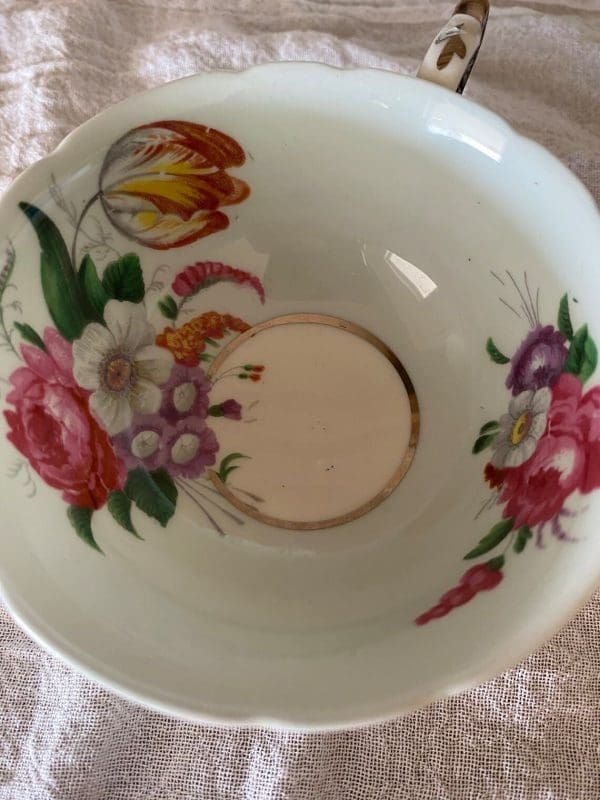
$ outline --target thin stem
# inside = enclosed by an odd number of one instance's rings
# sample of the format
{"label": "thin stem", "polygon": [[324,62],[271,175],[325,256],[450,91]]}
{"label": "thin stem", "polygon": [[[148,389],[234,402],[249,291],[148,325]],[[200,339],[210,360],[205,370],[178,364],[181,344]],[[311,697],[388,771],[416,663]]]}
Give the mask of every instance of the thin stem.
{"label": "thin stem", "polygon": [[554,536],[560,540],[572,542],[577,541],[577,540],[569,535],[564,529],[561,524],[560,519],[560,512],[556,514],[552,521],[552,532]]}
{"label": "thin stem", "polygon": [[184,492],[200,509],[203,512],[219,535],[224,536],[225,534],[223,530],[216,521],[211,515],[199,501],[187,488],[182,482],[178,481],[177,480],[177,484]]}
{"label": "thin stem", "polygon": [[80,231],[83,220],[89,210],[101,195],[101,191],[99,191],[91,197],[85,205],[80,215],[75,228],[75,232],[71,252],[71,257],[73,268],[76,272],[77,267],[76,262],[77,248],[76,248],[78,236]]}
{"label": "thin stem", "polygon": [[175,328],[178,317],[184,306],[189,300],[192,297],[196,295],[195,294],[183,296],[180,300],[176,305],[177,309],[176,314],[173,320],[173,325]]}
{"label": "thin stem", "polygon": [[206,495],[193,484],[189,482],[184,482],[182,479],[181,483],[185,485],[191,491],[195,492],[197,496],[217,507],[220,511],[233,520],[238,524],[242,525],[244,524],[244,520],[234,514]]}
{"label": "thin stem", "polygon": [[25,481],[21,484],[26,493],[26,497],[31,498],[37,493],[37,488],[32,478],[29,465],[26,461],[18,460],[9,468],[6,474],[11,479],[15,479],[23,472]]}
{"label": "thin stem", "polygon": [[239,371],[244,369],[244,365],[238,365],[231,367],[226,370],[218,375],[213,381],[213,385],[223,379],[230,377],[237,377],[237,373],[239,373]]}
{"label": "thin stem", "polygon": [[7,329],[4,317],[4,307],[0,304],[0,327],[2,334],[4,340],[7,347],[20,359],[21,357],[15,347],[12,341],[12,330],[10,333]]}
{"label": "thin stem", "polygon": [[527,304],[527,300],[519,286],[517,282],[510,271],[506,270],[507,275],[513,284],[521,300],[525,307],[524,310],[528,319],[530,325],[533,329],[535,326],[535,321],[533,318],[532,314],[529,310]]}
{"label": "thin stem", "polygon": [[208,491],[212,493],[217,495],[222,496],[220,492],[211,485],[198,481],[198,483],[201,487],[203,490]]}
{"label": "thin stem", "polygon": [[5,342],[7,346],[19,359],[21,358],[12,341],[12,332],[8,332],[4,315],[5,311],[2,301],[6,290],[10,284],[9,282],[15,265],[16,255],[14,248],[9,240],[9,244],[6,255],[6,262],[0,274],[0,328]]}
{"label": "thin stem", "polygon": [[505,300],[503,298],[499,298],[502,303],[510,310],[520,319],[522,319],[520,314]]}
{"label": "thin stem", "polygon": [[[233,484],[228,482],[227,485],[232,491],[236,491],[247,496],[253,500],[257,502],[265,502],[264,499],[255,494],[241,488]],[[199,484],[204,491],[208,491],[212,493],[217,495],[222,496],[220,492],[211,485],[209,484],[199,482]]]}
{"label": "thin stem", "polygon": [[536,546],[542,550],[545,546],[543,542],[543,537],[546,526],[548,524],[547,521],[539,524],[536,529]]}
{"label": "thin stem", "polygon": [[521,304],[521,308],[525,314],[531,326],[533,327],[533,325],[529,310],[528,309],[524,304]]}
{"label": "thin stem", "polygon": [[536,309],[530,289],[528,281],[527,273],[528,272],[524,271],[524,281],[529,301],[532,315],[536,323],[539,325],[539,318],[536,313]]}
{"label": "thin stem", "polygon": [[476,515],[474,519],[476,520],[487,510],[495,503],[499,492],[493,492],[483,503]]}
{"label": "thin stem", "polygon": [[169,265],[165,264],[160,264],[154,271],[151,277],[150,282],[146,291],[146,295],[159,291],[162,291],[164,288],[164,283],[157,280],[159,276],[164,271],[169,269]]}

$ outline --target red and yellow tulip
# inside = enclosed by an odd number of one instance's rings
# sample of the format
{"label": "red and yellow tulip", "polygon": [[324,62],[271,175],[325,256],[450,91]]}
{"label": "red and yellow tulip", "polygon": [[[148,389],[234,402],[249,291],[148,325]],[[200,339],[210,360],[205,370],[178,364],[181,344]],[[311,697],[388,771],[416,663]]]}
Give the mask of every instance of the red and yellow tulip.
{"label": "red and yellow tulip", "polygon": [[245,159],[244,151],[236,141],[222,132],[198,124],[181,121],[160,121],[132,129],[111,147],[104,161],[100,177],[100,197],[107,216],[121,233],[143,245],[156,249],[167,249],[186,245],[200,238],[228,227],[229,219],[220,208],[241,202],[249,196],[250,188],[245,182],[228,174],[227,169],[243,166]]}

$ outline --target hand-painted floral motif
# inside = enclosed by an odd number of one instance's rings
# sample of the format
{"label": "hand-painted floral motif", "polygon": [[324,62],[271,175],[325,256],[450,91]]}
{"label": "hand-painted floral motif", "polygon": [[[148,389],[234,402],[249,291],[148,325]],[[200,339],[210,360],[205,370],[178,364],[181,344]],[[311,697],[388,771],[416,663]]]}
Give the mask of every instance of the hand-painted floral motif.
{"label": "hand-painted floral motif", "polygon": [[6,399],[14,408],[4,412],[9,427],[8,438],[46,483],[62,492],[63,499],[68,503],[94,510],[105,504],[109,492],[122,489],[126,475],[125,469],[115,452],[108,433],[97,423],[89,408],[89,393],[78,386],[73,374],[73,359],[70,344],[49,326],[45,331],[42,347],[25,344],[20,347],[25,365],[16,369],[10,377],[12,388]]}
{"label": "hand-painted floral motif", "polygon": [[147,322],[144,305],[112,299],[105,304],[102,323],[92,322],[86,326],[80,338],[73,342],[74,374],[79,385],[93,392],[90,398],[90,408],[110,435],[116,435],[131,425],[134,412],[149,414],[156,413],[161,406],[162,393],[159,387],[167,381],[170,375],[173,363],[173,356],[163,348],[154,345],[155,329]]}
{"label": "hand-painted floral motif", "polygon": [[164,466],[167,459],[165,451],[169,426],[167,420],[157,414],[136,417],[130,427],[125,431],[112,439],[117,454],[129,471],[140,466],[150,472]]}
{"label": "hand-painted floral motif", "polygon": [[[220,208],[243,201],[251,191],[246,183],[227,171],[244,164],[244,150],[230,137],[214,129],[183,121],[162,121],[131,130],[110,148],[100,172],[100,192],[87,202],[77,220],[55,185],[51,194],[76,230],[69,250],[57,225],[43,211],[28,203],[19,204],[38,236],[42,290],[53,326],[46,328],[42,337],[29,325],[15,321],[8,330],[2,300],[15,266],[15,251],[10,247],[0,277],[0,344],[24,362],[12,372],[5,414],[9,440],[48,485],[61,491],[72,526],[86,543],[99,550],[92,528],[92,515],[104,505],[123,529],[137,536],[131,514],[132,504],[165,527],[175,512],[180,490],[194,500],[216,531],[223,532],[209,509],[215,507],[238,522],[242,522],[209,495],[213,484],[198,481],[216,463],[220,445],[209,421],[218,417],[235,422],[243,419],[244,409],[235,398],[211,404],[212,383],[200,365],[215,358],[222,340],[249,328],[249,324],[233,315],[205,309],[180,326],[177,321],[184,305],[221,280],[252,290],[263,304],[266,296],[261,281],[247,271],[217,262],[197,262],[176,270],[171,291],[157,302],[157,310],[170,324],[158,331],[148,320],[148,292],[138,254],[114,252],[118,257],[99,271],[87,247],[78,265],[77,239],[87,234],[80,223],[98,199],[112,225],[138,244],[157,249],[179,248],[228,226],[229,220]],[[226,453],[215,470],[224,482],[244,454]],[[260,380],[263,365],[244,365],[238,377]],[[26,343],[16,348],[11,337],[18,331]],[[20,302],[11,304],[20,312]]]}
{"label": "hand-painted floral motif", "polygon": [[511,364],[506,386],[512,393],[506,413],[482,426],[472,450],[476,455],[491,447],[492,456],[484,468],[484,478],[493,493],[486,501],[477,517],[484,511],[501,506],[500,518],[483,538],[463,557],[467,560],[495,554],[467,570],[457,585],[441,596],[436,604],[415,619],[420,626],[445,615],[455,608],[468,602],[480,591],[493,589],[501,582],[510,549],[514,555],[522,554],[531,538],[541,547],[548,533],[560,540],[568,539],[568,521],[577,513],[566,505],[576,494],[585,495],[600,487],[600,385],[584,391],[584,385],[596,369],[598,358],[596,346],[585,324],[575,332],[572,325],[567,294],[560,301],[556,325],[540,325],[538,310],[539,292],[534,304],[525,275],[525,290],[521,291],[511,274],[507,275],[519,292],[521,306],[532,329],[509,360],[489,338],[485,348],[492,361],[501,365]]}
{"label": "hand-painted floral motif", "polygon": [[511,360],[511,369],[506,381],[506,386],[516,395],[528,390],[535,390],[550,386],[560,375],[568,353],[565,336],[551,325],[543,326],[537,325],[524,340]]}
{"label": "hand-painted floral motif", "polygon": [[209,311],[202,314],[177,328],[168,326],[156,337],[156,344],[169,350],[173,355],[177,363],[193,367],[197,366],[201,361],[206,360],[205,353],[207,342],[223,339],[226,334],[233,332],[242,333],[249,329],[249,325],[242,320],[227,314],[220,314],[214,311]]}
{"label": "hand-painted floral motif", "polygon": [[188,417],[178,421],[169,434],[166,444],[166,450],[168,458],[167,463],[169,474],[176,476],[181,475],[188,478],[197,478],[207,467],[215,464],[216,456],[219,446],[215,435],[201,418]]}
{"label": "hand-painted floral motif", "polygon": [[174,423],[183,418],[191,415],[203,418],[207,417],[209,405],[209,395],[212,385],[202,370],[175,365],[171,372],[169,380],[164,386],[162,395],[163,399],[160,414],[169,422]]}
{"label": "hand-painted floral motif", "polygon": [[493,589],[502,581],[503,574],[500,568],[494,564],[486,563],[478,564],[468,569],[459,580],[458,584],[447,591],[441,596],[435,606],[418,616],[415,621],[417,625],[423,625],[432,620],[446,615],[453,609],[470,601],[478,592]]}
{"label": "hand-painted floral motif", "polygon": [[234,399],[229,399],[219,404],[214,406],[209,409],[210,416],[221,416],[228,419],[239,420],[241,419],[242,412],[242,408],[238,401]]}
{"label": "hand-painted floral motif", "polygon": [[501,416],[499,423],[499,430],[492,444],[493,454],[490,462],[495,468],[517,467],[531,457],[546,427],[547,414],[551,399],[551,391],[545,387],[535,392],[533,390],[525,391],[511,399],[508,413]]}
{"label": "hand-painted floral motif", "polygon": [[218,281],[227,281],[251,287],[259,296],[261,303],[265,303],[265,294],[261,281],[253,275],[240,269],[235,269],[219,262],[208,262],[198,262],[188,267],[179,273],[172,284],[172,289],[175,295],[182,298],[186,298],[195,295],[201,289]]}
{"label": "hand-painted floral motif", "polygon": [[100,176],[100,198],[108,218],[125,235],[142,245],[156,249],[166,249],[183,246],[228,227],[229,219],[219,208],[242,202],[251,192],[245,182],[228,174],[227,169],[243,166],[245,153],[236,141],[220,131],[190,122],[168,120],[149,124],[131,130],[111,147],[104,161]]}

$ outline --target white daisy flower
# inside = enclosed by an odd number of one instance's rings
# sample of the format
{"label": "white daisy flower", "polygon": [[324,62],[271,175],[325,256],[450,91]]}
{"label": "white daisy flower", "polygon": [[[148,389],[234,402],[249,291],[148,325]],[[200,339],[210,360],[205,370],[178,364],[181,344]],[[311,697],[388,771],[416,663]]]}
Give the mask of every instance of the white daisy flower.
{"label": "white daisy flower", "polygon": [[119,433],[131,426],[134,412],[150,414],[158,412],[162,400],[162,391],[158,388],[168,380],[173,364],[173,356],[168,350],[154,345],[155,335],[153,327],[148,323],[143,304],[111,300],[105,305],[104,316],[106,327],[98,323],[91,323],[86,326],[80,338],[73,343],[74,376],[80,386],[93,392],[90,398],[90,408],[112,436]]}
{"label": "white daisy flower", "polygon": [[545,431],[548,410],[551,402],[552,395],[550,389],[546,387],[536,391],[525,391],[512,398],[509,407],[509,413],[502,416],[499,422],[499,431],[492,445],[494,451],[491,461],[492,465],[498,468],[519,466],[532,456],[536,448],[538,441]]}

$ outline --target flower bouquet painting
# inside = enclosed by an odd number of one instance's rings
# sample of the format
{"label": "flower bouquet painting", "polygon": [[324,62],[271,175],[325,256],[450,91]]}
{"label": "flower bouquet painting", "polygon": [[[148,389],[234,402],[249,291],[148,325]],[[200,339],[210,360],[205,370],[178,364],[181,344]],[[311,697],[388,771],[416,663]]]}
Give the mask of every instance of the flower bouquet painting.
{"label": "flower bouquet painting", "polygon": [[[416,625],[423,625],[443,616],[469,601],[479,592],[493,589],[501,583],[509,555],[519,556],[531,541],[541,548],[548,534],[562,540],[569,540],[568,522],[578,512],[569,507],[569,501],[578,494],[585,496],[600,486],[600,385],[586,391],[585,385],[596,369],[598,358],[597,349],[586,324],[574,330],[567,294],[560,300],[555,324],[541,324],[539,313],[539,290],[534,299],[525,274],[522,288],[508,271],[506,281],[518,291],[520,311],[502,301],[516,315],[528,323],[530,330],[510,359],[501,351],[490,337],[486,343],[487,354],[494,363],[506,369],[507,411],[482,425],[473,446],[473,454],[491,453],[484,467],[484,479],[491,491],[476,519],[485,511],[498,509],[498,518],[491,528],[463,558],[468,561],[479,560],[462,575],[457,584],[442,595],[436,604],[416,618]],[[492,273],[503,286],[506,280]]]}
{"label": "flower bouquet painting", "polygon": [[[166,324],[159,331],[148,321],[148,290],[138,254],[114,252],[115,257],[100,273],[88,248],[80,258],[77,243],[85,234],[85,215],[98,202],[110,224],[135,244],[155,250],[182,248],[230,225],[224,209],[249,197],[249,185],[227,171],[244,165],[245,153],[235,140],[220,131],[186,121],[162,121],[132,129],[109,149],[99,175],[99,189],[78,214],[54,186],[51,194],[72,220],[74,234],[70,249],[56,224],[42,210],[25,201],[19,206],[35,230],[41,251],[39,264],[18,265],[23,269],[38,268],[50,323],[40,332],[24,321],[7,322],[7,292],[14,289],[17,255],[10,245],[0,277],[0,333],[3,345],[23,362],[10,374],[5,415],[8,438],[24,459],[22,466],[37,473],[46,484],[60,492],[73,530],[89,545],[100,550],[93,532],[93,515],[104,506],[123,529],[137,536],[131,514],[132,504],[164,527],[174,515],[180,490],[193,497],[217,531],[223,532],[209,509],[218,504],[201,478],[212,466],[224,482],[245,455],[238,453],[219,454],[219,443],[209,421],[217,416],[238,423],[244,411],[234,396],[219,403],[211,403],[212,384],[204,369],[214,358],[223,339],[248,329],[250,325],[232,314],[193,308],[197,295],[223,280],[253,292],[261,304],[266,299],[261,280],[242,269],[210,261],[197,261],[175,271],[170,293],[162,295],[156,305]],[[242,365],[234,378],[261,381],[263,365]],[[94,246],[114,251],[106,235],[99,241],[88,235]],[[21,301],[13,301],[9,308],[22,312]],[[18,333],[24,339],[19,346],[12,341]]]}
{"label": "flower bouquet painting", "polygon": [[[263,363],[238,363],[219,376],[209,370],[224,345],[251,327],[230,308],[217,310],[205,304],[213,285],[227,283],[264,305],[266,292],[260,278],[238,265],[180,257],[189,246],[230,226],[227,207],[241,203],[251,194],[248,184],[231,172],[245,165],[244,149],[229,135],[196,123],[168,119],[131,129],[108,149],[98,176],[98,189],[79,209],[67,202],[55,184],[49,194],[73,227],[70,247],[55,221],[44,211],[25,199],[19,206],[39,242],[39,261],[23,264],[10,243],[0,274],[0,345],[21,362],[8,377],[4,413],[8,438],[20,456],[13,474],[24,474],[31,492],[35,491],[34,475],[61,494],[72,529],[85,543],[100,551],[94,532],[94,514],[108,512],[124,531],[139,537],[132,514],[133,506],[164,527],[171,521],[182,493],[195,502],[213,529],[222,534],[221,514],[242,524],[215,486],[214,476],[224,485],[249,455],[240,451],[222,452],[214,424],[238,425],[247,419],[234,390],[213,401],[214,385],[239,387],[239,381],[261,382],[266,375]],[[510,358],[489,337],[485,345],[488,357],[505,373],[506,405],[476,433],[473,454],[488,454],[482,473],[490,493],[479,513],[497,511],[493,525],[463,557],[472,564],[455,585],[414,622],[425,625],[500,584],[509,561],[534,543],[541,548],[548,536],[569,540],[569,521],[579,510],[582,497],[600,486],[600,387],[585,388],[597,365],[597,348],[585,324],[575,328],[571,316],[576,300],[563,295],[552,323],[540,322],[540,292],[531,293],[526,273],[522,288],[508,271],[506,277],[493,276],[519,293],[517,308],[501,300],[529,329]],[[97,207],[110,227],[137,247],[179,254],[180,267],[163,264],[149,278],[136,252],[121,253],[88,212]],[[20,270],[37,270],[49,320],[37,330],[31,323],[16,292]],[[169,290],[156,274],[167,270]],[[246,492],[255,503],[263,500]]]}

